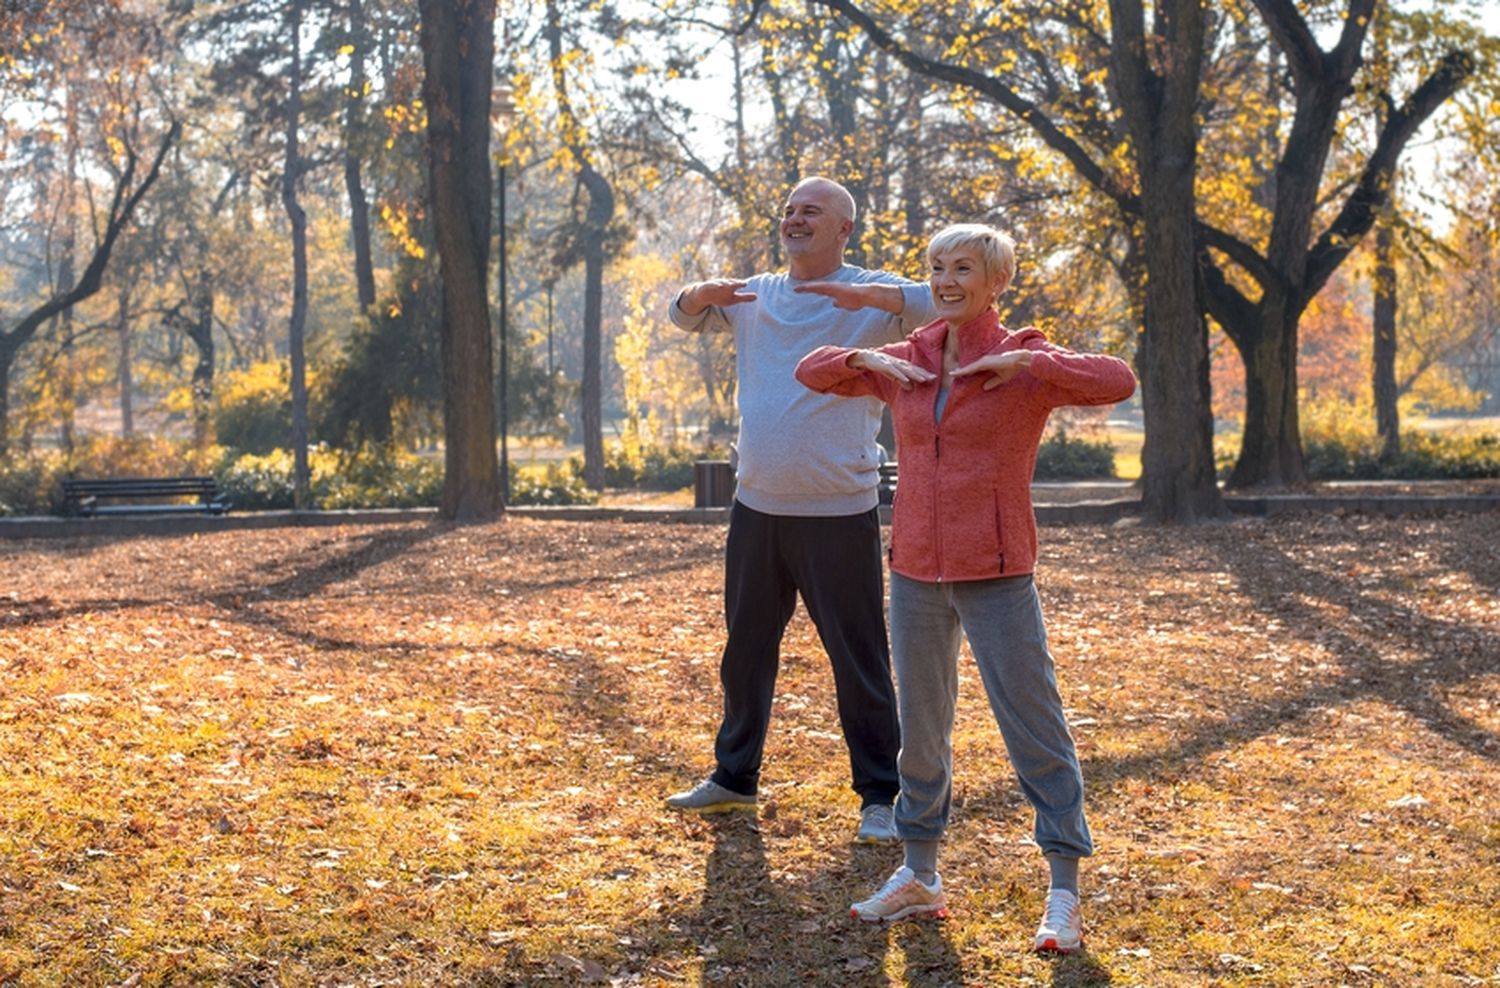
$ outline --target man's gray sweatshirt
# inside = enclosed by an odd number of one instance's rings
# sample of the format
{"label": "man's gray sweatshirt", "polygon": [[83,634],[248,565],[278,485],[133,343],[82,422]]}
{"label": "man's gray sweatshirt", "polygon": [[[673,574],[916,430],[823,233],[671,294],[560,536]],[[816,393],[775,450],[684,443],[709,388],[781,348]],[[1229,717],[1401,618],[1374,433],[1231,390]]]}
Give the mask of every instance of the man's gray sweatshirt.
{"label": "man's gray sweatshirt", "polygon": [[820,281],[900,285],[905,305],[899,317],[877,309],[839,310],[827,296],[793,292],[798,282],[785,273],[753,275],[744,290],[757,296],[755,300],[726,307],[711,307],[693,317],[683,312],[674,298],[669,316],[677,326],[692,331],[733,331],[736,349],[740,422],[737,446],[737,499],[751,509],[774,515],[834,516],[858,514],[877,506],[880,453],[876,439],[884,406],[876,399],[819,395],[805,388],[794,377],[795,366],[810,350],[822,345],[869,348],[896,342],[935,317],[929,286],[847,264]]}

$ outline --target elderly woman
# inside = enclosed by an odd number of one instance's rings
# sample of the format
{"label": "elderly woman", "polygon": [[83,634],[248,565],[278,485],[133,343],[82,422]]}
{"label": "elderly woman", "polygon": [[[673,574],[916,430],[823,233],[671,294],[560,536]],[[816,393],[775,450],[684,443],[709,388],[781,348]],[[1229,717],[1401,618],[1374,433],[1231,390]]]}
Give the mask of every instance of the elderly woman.
{"label": "elderly woman", "polygon": [[[1010,284],[1015,268],[1013,241],[989,226],[962,223],[942,230],[929,243],[930,285],[939,318],[901,342],[875,349],[819,347],[799,362],[797,378],[814,391],[852,397],[876,397],[891,406],[897,437],[900,469],[891,536],[890,619],[903,742],[898,761],[901,789],[894,814],[906,861],[873,896],[850,907],[853,917],[872,922],[946,914],[946,899],[937,869],[938,847],[950,814],[959,632],[967,637],[1019,783],[1035,811],[1034,837],[1050,864],[1050,887],[1033,949],[1069,953],[1081,947],[1078,860],[1092,853],[1079,762],[1066,724],[1033,576],[1038,544],[1029,487],[1046,420],[1053,407],[1115,403],[1131,396],[1136,382],[1127,364],[1116,357],[1076,353],[1047,342],[1038,330],[1009,331],[1000,324],[993,302]],[[842,307],[895,305],[878,287],[810,285],[803,289],[829,295]]]}

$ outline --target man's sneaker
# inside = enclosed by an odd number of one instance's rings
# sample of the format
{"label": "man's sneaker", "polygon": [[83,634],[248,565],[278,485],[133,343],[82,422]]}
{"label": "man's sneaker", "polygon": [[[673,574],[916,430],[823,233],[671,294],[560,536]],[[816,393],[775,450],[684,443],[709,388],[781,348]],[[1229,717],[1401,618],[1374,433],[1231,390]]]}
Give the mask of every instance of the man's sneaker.
{"label": "man's sneaker", "polygon": [[677,810],[707,814],[737,811],[756,811],[757,796],[738,793],[721,786],[709,779],[689,790],[670,795],[665,801],[667,806]]}
{"label": "man's sneaker", "polygon": [[1073,893],[1063,889],[1051,889],[1048,894],[1043,917],[1035,935],[1033,950],[1040,952],[1072,953],[1080,949],[1082,941],[1081,914],[1078,897]]}
{"label": "man's sneaker", "polygon": [[861,819],[855,839],[857,843],[870,844],[886,844],[895,842],[899,839],[896,831],[892,806],[887,804],[871,804],[864,807],[861,813]]}
{"label": "man's sneaker", "polygon": [[871,898],[853,904],[850,909],[851,916],[866,922],[892,922],[910,917],[925,917],[942,918],[947,916],[946,901],[940,876],[936,876],[931,886],[923,885],[909,867],[901,866]]}

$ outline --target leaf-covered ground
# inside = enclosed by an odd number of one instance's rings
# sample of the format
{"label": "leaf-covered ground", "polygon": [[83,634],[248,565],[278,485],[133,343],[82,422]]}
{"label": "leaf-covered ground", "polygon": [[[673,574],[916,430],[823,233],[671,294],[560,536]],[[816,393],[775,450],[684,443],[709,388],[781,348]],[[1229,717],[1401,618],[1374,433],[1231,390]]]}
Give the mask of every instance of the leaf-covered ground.
{"label": "leaf-covered ground", "polygon": [[851,845],[856,811],[824,656],[800,611],[787,641],[758,821],[679,819],[659,800],[708,771],[717,704],[722,527],[512,520],[464,529],[428,524],[226,532],[218,535],[0,543],[0,982],[28,985],[195,984],[255,985],[602,984],[637,985],[1474,985],[1500,982],[1500,514],[1422,518],[1288,517],[1182,530],[1091,527],[1044,528],[1040,581],[1068,710],[1082,754],[1099,854],[1084,866],[1088,952],[1061,960],[1026,953],[1045,883],[1029,820],[971,666],[965,668],[956,743],[956,809],[942,864],[953,911],[948,921],[866,929],[846,914],[899,861],[898,849]]}

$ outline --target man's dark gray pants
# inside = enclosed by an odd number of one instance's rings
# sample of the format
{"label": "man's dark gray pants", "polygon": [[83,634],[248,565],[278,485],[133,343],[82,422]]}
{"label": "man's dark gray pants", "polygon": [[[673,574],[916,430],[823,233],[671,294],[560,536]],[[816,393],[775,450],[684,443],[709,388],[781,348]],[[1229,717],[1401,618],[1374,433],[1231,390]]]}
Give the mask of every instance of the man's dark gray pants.
{"label": "man's dark gray pants", "polygon": [[901,743],[883,608],[884,594],[878,508],[858,515],[829,517],[768,515],[737,502],[732,506],[725,562],[725,607],[728,636],[719,671],[724,695],[724,717],[714,745],[718,766],[711,779],[717,784],[744,794],[756,794],[773,699],[782,639],[800,594],[832,664],[840,720],[850,757],[853,787],[865,805],[892,803],[900,790],[896,762]]}

